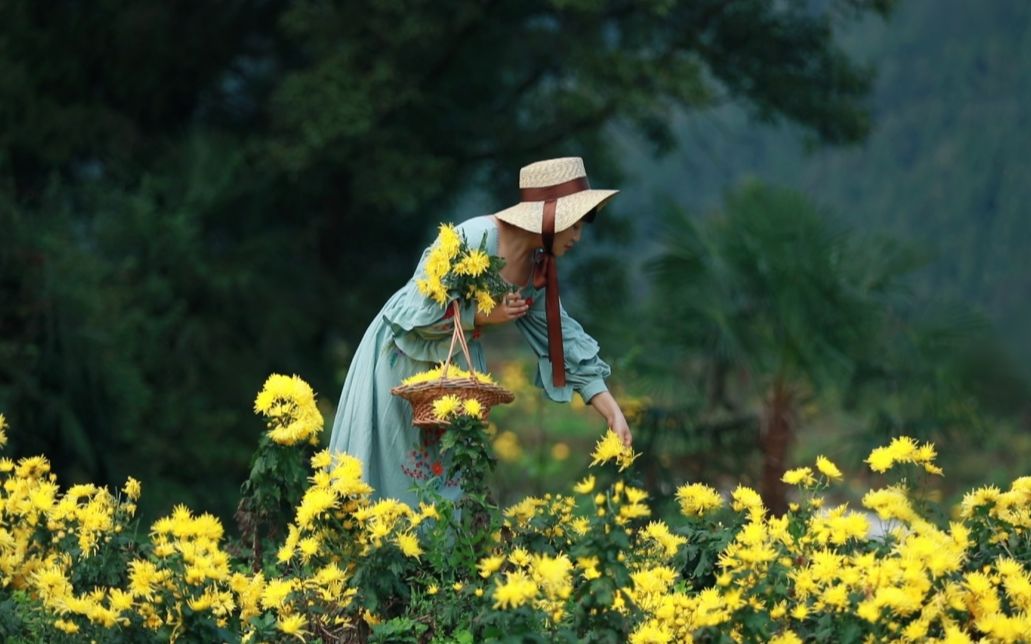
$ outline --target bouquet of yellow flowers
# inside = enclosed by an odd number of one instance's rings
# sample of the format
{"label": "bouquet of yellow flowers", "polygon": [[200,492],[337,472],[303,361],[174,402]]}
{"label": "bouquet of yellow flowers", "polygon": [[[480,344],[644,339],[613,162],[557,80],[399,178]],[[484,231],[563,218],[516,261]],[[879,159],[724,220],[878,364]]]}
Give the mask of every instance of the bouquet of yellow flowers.
{"label": "bouquet of yellow flowers", "polygon": [[[489,315],[498,300],[509,288],[499,273],[505,261],[486,252],[486,234],[477,249],[472,249],[462,234],[451,225],[443,224],[424,264],[425,276],[417,278],[416,285],[420,293],[441,305],[452,307],[454,326],[448,357],[442,364],[408,378],[391,390],[393,394],[407,399],[413,407],[413,425],[425,428],[440,428],[450,425],[450,415],[440,413],[439,404],[435,407],[437,400],[463,399],[485,417],[493,405],[513,402],[513,394],[493,381],[489,375],[475,371],[460,320],[459,302],[474,300],[479,311]],[[463,370],[451,362],[457,344],[471,371]]]}
{"label": "bouquet of yellow flowers", "polygon": [[425,263],[425,278],[418,278],[416,284],[420,293],[443,306],[454,300],[476,301],[478,311],[488,314],[492,311],[498,298],[509,289],[500,274],[504,259],[486,253],[486,233],[477,249],[472,249],[466,239],[452,224],[440,224],[438,236],[432,247]]}

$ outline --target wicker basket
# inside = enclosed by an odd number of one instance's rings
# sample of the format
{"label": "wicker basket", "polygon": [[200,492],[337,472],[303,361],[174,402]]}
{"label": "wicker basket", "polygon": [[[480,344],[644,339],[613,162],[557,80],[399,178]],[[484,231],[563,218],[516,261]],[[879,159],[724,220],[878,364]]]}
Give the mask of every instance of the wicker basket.
{"label": "wicker basket", "polygon": [[481,404],[485,418],[494,405],[512,403],[515,394],[500,385],[482,382],[474,378],[448,378],[447,375],[456,343],[460,345],[468,367],[473,370],[471,358],[460,320],[457,300],[454,305],[454,330],[448,355],[441,371],[441,377],[436,380],[408,385],[400,385],[391,389],[391,394],[404,398],[409,401],[413,409],[413,425],[425,429],[447,427],[451,422],[437,419],[433,412],[433,402],[444,395],[454,395],[462,399],[475,399]]}

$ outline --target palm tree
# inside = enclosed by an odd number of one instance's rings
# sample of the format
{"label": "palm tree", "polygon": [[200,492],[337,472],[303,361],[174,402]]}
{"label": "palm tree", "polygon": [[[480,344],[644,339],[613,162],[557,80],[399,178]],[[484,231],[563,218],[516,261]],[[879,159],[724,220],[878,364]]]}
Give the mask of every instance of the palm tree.
{"label": "palm tree", "polygon": [[832,390],[848,387],[858,366],[879,350],[885,326],[891,321],[902,277],[916,266],[913,256],[888,245],[860,241],[804,196],[796,192],[751,183],[727,195],[724,211],[697,223],[683,214],[675,215],[663,252],[650,265],[657,289],[657,332],[664,345],[681,349],[704,367],[708,407],[735,410],[751,407],[757,416],[762,459],[760,487],[773,512],[786,511],[786,489],[781,479],[804,404]]}

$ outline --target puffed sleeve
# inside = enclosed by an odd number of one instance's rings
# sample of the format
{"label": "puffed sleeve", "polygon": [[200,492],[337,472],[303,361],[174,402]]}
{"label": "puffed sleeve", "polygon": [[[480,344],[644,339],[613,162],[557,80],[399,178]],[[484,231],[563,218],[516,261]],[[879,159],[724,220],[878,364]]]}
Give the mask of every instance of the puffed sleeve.
{"label": "puffed sleeve", "polygon": [[[443,362],[447,358],[454,322],[450,310],[422,294],[417,287],[417,280],[426,278],[425,267],[432,245],[424,250],[413,277],[386,303],[381,313],[384,320],[393,333],[395,343],[402,352],[413,359],[429,362]],[[464,330],[470,331],[474,328],[476,307],[475,302],[465,302],[460,305],[460,322]],[[478,227],[465,223],[459,229],[472,243]]]}
{"label": "puffed sleeve", "polygon": [[557,388],[552,381],[552,368],[548,353],[547,327],[544,291],[540,290],[535,294],[533,306],[525,316],[516,321],[517,326],[538,358],[537,385],[543,389],[548,397],[557,402],[567,402],[571,400],[573,391],[578,392],[585,402],[607,390],[605,380],[611,373],[610,366],[599,358],[599,344],[560,306],[566,376],[566,386]]}

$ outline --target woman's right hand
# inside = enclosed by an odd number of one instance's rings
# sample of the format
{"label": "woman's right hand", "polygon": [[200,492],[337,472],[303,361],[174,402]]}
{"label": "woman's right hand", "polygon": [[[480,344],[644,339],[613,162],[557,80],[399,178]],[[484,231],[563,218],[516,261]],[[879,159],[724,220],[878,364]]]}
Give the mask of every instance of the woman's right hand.
{"label": "woman's right hand", "polygon": [[513,292],[509,292],[504,295],[501,301],[496,304],[490,314],[484,314],[478,311],[474,318],[476,325],[493,325],[507,323],[523,317],[529,311],[529,303],[517,293]]}

